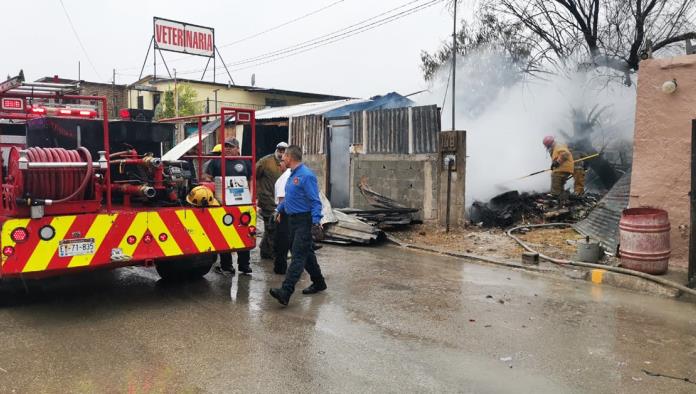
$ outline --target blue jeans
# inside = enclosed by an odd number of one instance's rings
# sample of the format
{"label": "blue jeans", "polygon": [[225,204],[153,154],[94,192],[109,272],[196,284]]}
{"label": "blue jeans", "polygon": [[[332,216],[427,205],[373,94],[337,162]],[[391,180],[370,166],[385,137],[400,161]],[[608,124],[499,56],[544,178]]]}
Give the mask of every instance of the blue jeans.
{"label": "blue jeans", "polygon": [[291,215],[284,215],[281,220],[287,220],[290,228],[290,237],[292,244],[292,261],[288,268],[282,287],[289,294],[293,293],[297,282],[298,282],[303,271],[306,269],[312,282],[323,282],[324,280],[314,252],[312,248],[312,239],[311,232],[312,220],[310,212]]}

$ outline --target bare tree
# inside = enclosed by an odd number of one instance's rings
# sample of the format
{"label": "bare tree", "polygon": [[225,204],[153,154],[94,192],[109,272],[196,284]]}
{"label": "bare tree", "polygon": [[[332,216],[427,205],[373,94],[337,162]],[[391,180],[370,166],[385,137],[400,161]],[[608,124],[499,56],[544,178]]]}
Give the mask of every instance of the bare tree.
{"label": "bare tree", "polygon": [[691,21],[696,0],[487,0],[484,6],[488,11],[500,15],[506,15],[510,22],[523,24],[529,35],[537,38],[534,42],[534,52],[553,63],[565,63],[567,59],[584,58],[586,64],[593,66],[606,66],[627,74],[638,69],[641,56],[651,50],[656,51],[666,49],[684,40],[696,38],[696,32]]}
{"label": "bare tree", "polygon": [[[518,67],[520,72],[527,72],[532,73],[540,70],[539,65],[531,53],[531,45],[528,38],[520,33],[524,26],[518,22],[501,21],[494,13],[485,12],[480,15],[475,23],[469,23],[462,21],[461,26],[457,31],[457,56],[468,56],[480,50],[493,50],[499,52],[508,58],[510,64]],[[448,62],[452,55],[452,46],[450,41],[444,42],[440,49],[432,53],[421,51],[421,69],[426,80],[431,80],[439,69]]]}

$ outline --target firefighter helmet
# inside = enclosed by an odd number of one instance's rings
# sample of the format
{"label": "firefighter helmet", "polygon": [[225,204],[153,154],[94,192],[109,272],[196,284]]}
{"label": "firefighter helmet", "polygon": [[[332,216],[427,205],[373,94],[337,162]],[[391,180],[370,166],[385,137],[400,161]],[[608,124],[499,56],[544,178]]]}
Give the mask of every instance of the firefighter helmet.
{"label": "firefighter helmet", "polygon": [[210,189],[204,186],[198,186],[193,188],[187,196],[186,200],[189,204],[200,207],[216,206],[220,206],[219,202],[215,198],[213,194]]}
{"label": "firefighter helmet", "polygon": [[212,150],[212,153],[220,153],[222,149],[222,145],[220,144],[218,144],[214,146]]}
{"label": "firefighter helmet", "polygon": [[549,136],[544,137],[543,142],[544,146],[548,148],[549,148],[553,145],[555,141],[554,137],[549,135]]}

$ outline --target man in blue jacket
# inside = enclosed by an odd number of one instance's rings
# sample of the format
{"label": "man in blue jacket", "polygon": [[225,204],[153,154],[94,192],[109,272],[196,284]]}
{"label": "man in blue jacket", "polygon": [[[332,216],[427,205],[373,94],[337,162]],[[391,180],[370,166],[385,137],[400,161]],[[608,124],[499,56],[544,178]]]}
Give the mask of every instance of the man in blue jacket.
{"label": "man in blue jacket", "polygon": [[290,238],[292,242],[292,261],[287,270],[286,277],[281,288],[270,288],[270,294],[283,305],[287,305],[304,269],[306,269],[313,284],[303,290],[302,294],[313,294],[325,290],[327,287],[312,247],[312,236],[321,237],[323,233],[320,221],[322,217],[322,208],[316,175],[302,162],[302,152],[299,146],[291,145],[286,149],[283,160],[291,172],[285,188],[285,198],[277,207],[277,221],[287,220],[290,227]]}

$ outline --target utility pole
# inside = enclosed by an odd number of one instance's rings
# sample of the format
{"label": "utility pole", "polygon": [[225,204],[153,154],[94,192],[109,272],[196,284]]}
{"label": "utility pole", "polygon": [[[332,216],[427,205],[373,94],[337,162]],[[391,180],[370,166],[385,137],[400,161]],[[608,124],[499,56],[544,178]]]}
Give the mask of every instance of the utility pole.
{"label": "utility pole", "polygon": [[112,101],[113,113],[109,116],[115,117],[118,113],[118,111],[116,107],[115,88],[115,77],[116,73],[115,69],[113,69],[112,80]]}
{"label": "utility pole", "polygon": [[453,36],[452,59],[452,123],[452,131],[456,131],[455,124],[455,120],[456,114],[455,110],[456,84],[456,66],[457,44],[457,0],[453,0]]}
{"label": "utility pole", "polygon": [[218,111],[218,91],[221,89],[218,89],[220,88],[212,90],[214,91],[214,97],[215,109],[215,113],[219,112]]}
{"label": "utility pole", "polygon": [[175,111],[175,117],[179,117],[179,107],[178,98],[177,79],[177,72],[175,68],[173,69],[174,73],[174,91]]}

